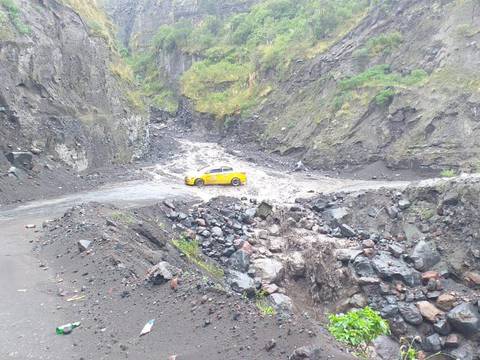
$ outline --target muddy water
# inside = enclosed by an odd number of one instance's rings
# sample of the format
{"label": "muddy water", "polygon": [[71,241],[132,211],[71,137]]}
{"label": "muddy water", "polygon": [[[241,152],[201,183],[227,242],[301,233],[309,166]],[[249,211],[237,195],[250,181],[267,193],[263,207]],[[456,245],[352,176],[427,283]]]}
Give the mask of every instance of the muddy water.
{"label": "muddy water", "polygon": [[[0,220],[21,217],[27,219],[32,216],[45,215],[49,217],[59,216],[68,208],[77,204],[94,201],[127,207],[151,203],[164,199],[177,197],[196,198],[207,200],[218,195],[264,199],[278,203],[293,203],[295,198],[304,197],[311,197],[320,192],[355,191],[385,187],[392,188],[403,188],[411,184],[424,185],[443,180],[437,179],[426,180],[414,183],[407,181],[370,181],[330,178],[313,173],[301,172],[286,172],[252,163],[226,152],[224,148],[215,143],[193,142],[181,139],[181,151],[165,164],[152,166],[144,169],[150,176],[149,180],[136,181],[113,184],[91,191],[72,194],[52,199],[31,202],[17,207],[8,207],[0,211]],[[247,185],[236,188],[228,186],[207,186],[202,188],[190,187],[183,184],[184,173],[195,171],[203,167],[212,165],[230,165],[239,170],[246,171],[248,176],[248,181]],[[472,178],[479,175],[467,175]]]}

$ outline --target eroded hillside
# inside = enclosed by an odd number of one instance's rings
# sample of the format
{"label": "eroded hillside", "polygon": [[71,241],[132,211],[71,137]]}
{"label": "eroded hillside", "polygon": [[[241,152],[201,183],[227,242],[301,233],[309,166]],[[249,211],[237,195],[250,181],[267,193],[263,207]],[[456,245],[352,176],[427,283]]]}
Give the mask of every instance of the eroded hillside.
{"label": "eroded hillside", "polygon": [[[246,139],[253,139],[280,153],[295,154],[318,168],[370,163],[381,159],[394,168],[458,168],[475,171],[478,166],[477,122],[479,118],[478,40],[480,36],[480,7],[477,1],[317,1],[266,0],[258,2],[249,8],[244,6],[246,1],[228,2],[236,12],[229,16],[218,16],[218,10],[203,11],[209,1],[182,2],[182,13],[170,12],[160,22],[155,14],[162,9],[148,1],[140,5],[142,21],[150,27],[142,42],[150,38],[150,46],[139,48],[134,44],[140,30],[129,32],[130,60],[136,70],[142,93],[154,107],[176,113],[180,106],[192,106],[198,114],[208,115],[225,125],[228,133],[236,132]],[[109,11],[119,17],[126,9],[111,5]],[[155,35],[151,36],[153,23],[158,25]],[[160,6],[174,6],[165,0]],[[118,21],[124,35],[126,31]]]}

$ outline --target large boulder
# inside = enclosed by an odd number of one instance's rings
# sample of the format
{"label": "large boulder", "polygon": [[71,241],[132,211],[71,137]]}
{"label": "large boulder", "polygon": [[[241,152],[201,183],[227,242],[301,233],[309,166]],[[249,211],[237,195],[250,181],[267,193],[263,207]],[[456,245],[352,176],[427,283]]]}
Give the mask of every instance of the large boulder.
{"label": "large boulder", "polygon": [[447,318],[453,328],[457,331],[466,335],[472,335],[476,333],[480,332],[480,314],[477,308],[473,304],[467,303],[462,303],[454,308],[447,314]]}
{"label": "large boulder", "polygon": [[262,280],[269,283],[273,283],[281,281],[284,275],[284,268],[282,263],[274,259],[266,258],[259,258],[261,259],[256,259],[253,263],[254,268],[256,269],[256,274],[262,278]]}
{"label": "large boulder", "polygon": [[372,262],[375,269],[380,275],[383,279],[390,280],[400,280],[404,281],[407,285],[411,286],[415,286],[421,284],[421,274],[403,261],[392,256],[387,252],[381,252],[373,258]]}
{"label": "large boulder", "polygon": [[28,170],[32,170],[33,168],[33,157],[32,153],[28,152],[10,152],[5,155],[5,156],[10,163],[14,166],[18,168],[22,168]]}
{"label": "large boulder", "polygon": [[432,242],[428,242],[421,240],[415,247],[411,255],[411,259],[414,261],[414,265],[415,269],[423,271],[427,270],[436,264],[441,260],[440,256],[434,243]]}

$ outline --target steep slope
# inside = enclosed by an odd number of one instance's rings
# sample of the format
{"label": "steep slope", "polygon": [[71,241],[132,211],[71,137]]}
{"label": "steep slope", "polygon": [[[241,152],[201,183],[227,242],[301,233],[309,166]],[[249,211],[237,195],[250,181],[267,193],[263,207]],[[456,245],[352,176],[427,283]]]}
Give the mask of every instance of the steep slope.
{"label": "steep slope", "polygon": [[[294,154],[315,167],[345,166],[383,161],[392,168],[450,168],[474,171],[478,168],[478,132],[480,79],[477,72],[480,34],[480,6],[477,0],[455,1],[319,1],[263,0],[242,13],[229,16],[203,13],[191,6],[191,17],[171,16],[162,23],[149,45],[133,51],[133,63],[144,86],[143,94],[152,99],[155,107],[173,112],[191,102],[197,113],[209,115],[225,124],[227,131],[261,143],[270,149],[283,154]],[[151,27],[154,14],[162,9],[158,3],[149,2],[137,16]],[[174,2],[164,1],[161,6],[173,6]],[[142,43],[151,36],[152,27]],[[134,4],[127,0],[123,4]]]}
{"label": "steep slope", "polygon": [[[56,160],[77,171],[89,169],[111,163],[122,163],[130,161],[133,155],[140,153],[147,134],[145,128],[146,118],[128,102],[129,84],[128,68],[124,66],[114,47],[114,42],[109,36],[106,20],[98,13],[93,1],[68,0],[64,4],[53,0],[37,1],[1,0],[0,5],[0,111],[0,165],[6,173],[10,164],[2,157],[10,151],[31,151],[35,154],[33,166],[41,171],[40,159]],[[21,167],[25,164],[16,162],[14,166]]]}

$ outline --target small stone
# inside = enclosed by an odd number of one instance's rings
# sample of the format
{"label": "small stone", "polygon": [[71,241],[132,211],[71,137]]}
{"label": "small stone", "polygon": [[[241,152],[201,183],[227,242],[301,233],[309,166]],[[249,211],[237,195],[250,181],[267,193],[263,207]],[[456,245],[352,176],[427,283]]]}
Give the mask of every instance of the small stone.
{"label": "small stone", "polygon": [[428,271],[423,273],[422,274],[422,281],[425,285],[426,284],[431,280],[436,280],[440,279],[440,276],[438,272],[434,271]]}
{"label": "small stone", "polygon": [[80,252],[83,252],[88,250],[91,244],[91,241],[87,240],[79,240],[77,243],[78,247]]}
{"label": "small stone", "polygon": [[476,272],[471,271],[466,273],[465,272],[464,278],[467,284],[471,287],[476,287],[480,285],[480,274]]}
{"label": "small stone", "polygon": [[375,242],[373,240],[369,239],[362,241],[362,246],[366,248],[373,248],[375,246]]}
{"label": "small stone", "polygon": [[346,224],[340,224],[339,226],[341,234],[345,237],[354,237],[356,234],[355,230],[353,228]]}
{"label": "small stone", "polygon": [[265,346],[265,350],[268,352],[272,350],[276,345],[276,341],[273,339],[272,339],[268,341]]}
{"label": "small stone", "polygon": [[407,323],[414,325],[420,325],[423,321],[422,315],[418,309],[414,304],[410,303],[399,304],[399,309],[400,313]]}
{"label": "small stone", "polygon": [[410,207],[411,204],[409,200],[407,199],[402,199],[398,202],[398,206],[401,210],[405,210]]}
{"label": "small stone", "polygon": [[446,319],[439,319],[434,325],[434,331],[443,336],[444,336],[448,335],[451,331],[451,329],[450,325]]}
{"label": "small stone", "polygon": [[394,244],[390,244],[388,247],[388,249],[392,254],[393,255],[397,258],[399,258],[404,252],[404,248],[398,245]]}
{"label": "small stone", "polygon": [[425,351],[430,352],[437,352],[441,350],[442,348],[442,344],[440,336],[437,334],[433,334],[424,339],[424,340],[422,344],[422,347]]}

